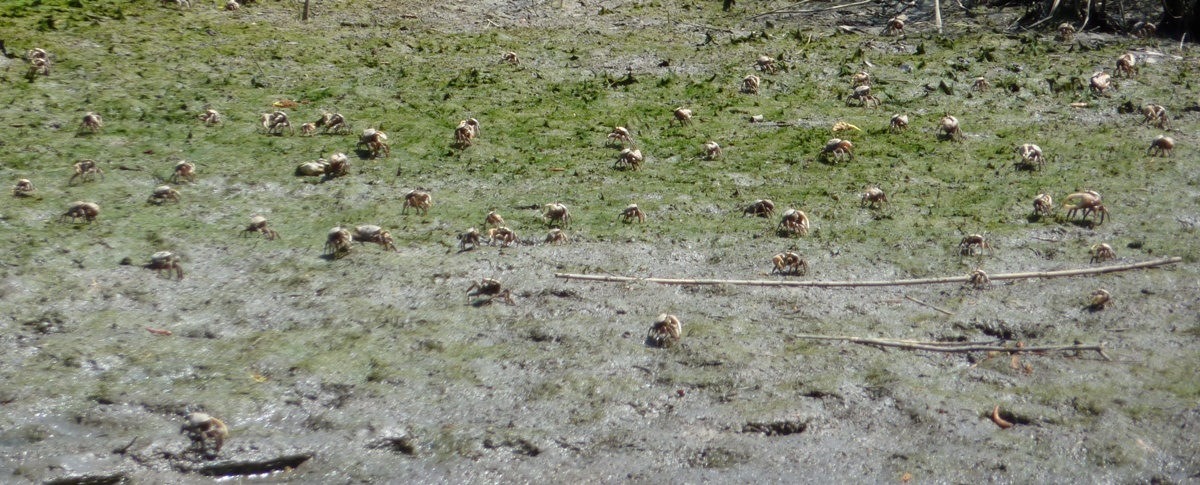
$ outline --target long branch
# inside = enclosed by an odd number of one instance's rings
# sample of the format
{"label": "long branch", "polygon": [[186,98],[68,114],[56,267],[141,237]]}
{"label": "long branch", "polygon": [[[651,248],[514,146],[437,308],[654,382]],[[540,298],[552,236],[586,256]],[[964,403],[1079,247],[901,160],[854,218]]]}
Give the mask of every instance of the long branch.
{"label": "long branch", "polygon": [[1007,347],[1003,346],[970,344],[964,345],[951,345],[940,342],[924,342],[902,341],[887,339],[876,339],[842,336],[827,336],[803,334],[789,334],[790,337],[813,340],[822,340],[843,341],[857,344],[925,351],[949,353],[986,352],[1003,352],[1013,354],[1025,352],[1064,351],[1096,351],[1106,360],[1112,360],[1105,352],[1104,343],[1096,345],[1069,345],[1025,347]]}
{"label": "long branch", "polygon": [[749,18],[756,19],[768,15],[801,14],[805,14],[836,10],[862,5],[874,2],[876,0],[864,0],[862,1],[822,8],[806,10],[780,10],[759,14]]}
{"label": "long branch", "polygon": [[[773,287],[798,287],[831,288],[906,286],[937,284],[961,284],[969,282],[970,276],[963,276],[899,280],[867,281],[795,281],[696,279],[679,279],[648,277],[643,278],[616,276],[555,273],[556,278],[571,280],[624,283],[641,281],[669,285],[727,285]],[[1060,277],[1085,276],[1164,266],[1181,262],[1183,258],[1171,257],[1162,259],[1131,264],[1082,269],[1039,272],[1029,272],[989,275],[990,280],[1046,279]]]}

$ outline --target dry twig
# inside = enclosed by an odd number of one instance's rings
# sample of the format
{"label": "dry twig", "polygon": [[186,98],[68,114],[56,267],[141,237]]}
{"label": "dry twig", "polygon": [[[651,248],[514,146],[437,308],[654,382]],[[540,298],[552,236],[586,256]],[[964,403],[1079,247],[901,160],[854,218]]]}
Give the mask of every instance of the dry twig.
{"label": "dry twig", "polygon": [[1068,351],[1094,351],[1099,353],[1101,357],[1108,361],[1112,360],[1105,351],[1105,342],[1095,345],[1084,345],[1076,344],[1072,345],[1025,347],[1011,347],[973,343],[935,342],[926,342],[890,339],[877,339],[843,336],[827,336],[803,334],[789,334],[789,337],[812,340],[824,340],[843,341],[872,346],[898,348],[906,350],[916,350],[948,353],[997,352],[1015,354],[1027,352]]}

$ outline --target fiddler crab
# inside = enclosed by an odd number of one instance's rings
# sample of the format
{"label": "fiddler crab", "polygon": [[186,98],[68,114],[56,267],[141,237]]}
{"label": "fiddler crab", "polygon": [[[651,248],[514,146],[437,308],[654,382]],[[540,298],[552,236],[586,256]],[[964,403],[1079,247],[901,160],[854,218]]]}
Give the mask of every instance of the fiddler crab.
{"label": "fiddler crab", "polygon": [[351,250],[351,246],[354,239],[352,233],[346,229],[339,226],[331,229],[327,234],[327,238],[325,246],[325,253],[333,258],[338,258]]}
{"label": "fiddler crab", "polygon": [[859,105],[867,108],[881,106],[881,101],[879,97],[871,94],[871,87],[868,85],[861,85],[853,89],[854,91],[847,99],[847,105],[854,103],[858,103]]}
{"label": "fiddler crab", "polygon": [[219,112],[213,109],[207,109],[206,111],[198,116],[198,119],[207,125],[212,125],[221,124],[222,118]]}
{"label": "fiddler crab", "polygon": [[1044,168],[1045,162],[1045,158],[1041,149],[1037,144],[1023,144],[1015,149],[1016,153],[1022,158],[1021,165],[1027,167],[1033,167]]}
{"label": "fiddler crab", "polygon": [[103,179],[104,173],[95,160],[86,159],[78,162],[73,165],[73,169],[74,173],[68,182],[68,185],[72,184],[76,178],[80,179],[81,183],[89,182],[94,180],[97,174]]}
{"label": "fiddler crab", "polygon": [[992,87],[990,82],[984,77],[977,77],[972,85],[972,89],[979,92],[987,92]]}
{"label": "fiddler crab", "polygon": [[244,236],[257,233],[262,235],[268,240],[273,240],[280,237],[278,232],[268,226],[268,220],[262,216],[252,216],[249,224],[246,228],[242,230],[241,235]]}
{"label": "fiddler crab", "polygon": [[634,141],[630,132],[626,127],[620,126],[615,126],[611,132],[606,136],[610,144],[616,144],[627,143],[631,146],[635,145]]}
{"label": "fiddler crab", "polygon": [[363,243],[372,243],[380,245],[385,250],[397,251],[395,244],[390,232],[376,225],[361,225],[356,227],[351,240]]}
{"label": "fiddler crab", "polygon": [[755,75],[749,75],[742,79],[742,83],[741,90],[743,93],[757,95],[759,91],[761,83],[761,79]]}
{"label": "fiddler crab", "polygon": [[872,209],[879,208],[888,205],[888,200],[884,191],[876,187],[869,187],[861,196],[860,206],[867,206]]}
{"label": "fiddler crab", "polygon": [[947,138],[953,141],[961,141],[963,137],[959,121],[955,116],[947,115],[941,119],[940,124],[941,130]]}
{"label": "fiddler crab", "polygon": [[404,203],[402,207],[402,214],[407,213],[408,209],[412,208],[418,213],[422,215],[427,215],[428,211],[432,204],[431,195],[427,192],[419,190],[413,190],[406,193]]}
{"label": "fiddler crab", "polygon": [[793,208],[789,208],[784,212],[776,229],[790,235],[797,235],[801,237],[806,236],[810,228],[810,221],[806,214],[802,211]]}
{"label": "fiddler crab", "polygon": [[703,146],[704,152],[707,160],[714,160],[721,157],[723,154],[722,150],[720,146],[717,142],[713,141],[707,141]]}
{"label": "fiddler crab", "polygon": [[1090,79],[1090,90],[1094,93],[1103,95],[1111,88],[1111,76],[1103,71],[1093,73]]}
{"label": "fiddler crab", "polygon": [[390,156],[390,147],[387,143],[387,135],[381,130],[373,128],[368,128],[363,131],[355,148],[358,149],[364,147],[369,151],[371,158],[378,158],[381,154],[385,157]]}
{"label": "fiddler crab", "polygon": [[905,22],[908,18],[904,15],[898,15],[900,16],[893,17],[889,19],[881,33],[881,35],[889,36],[898,34],[903,35],[904,33]]}
{"label": "fiddler crab", "polygon": [[209,451],[209,442],[212,441],[212,455],[219,453],[225,441],[228,437],[228,428],[224,422],[205,413],[196,412],[188,415],[185,422],[181,428],[180,433],[187,435],[192,444],[192,451],[200,452],[207,455]]}
{"label": "fiddler crab", "polygon": [[1097,224],[1102,224],[1106,218],[1107,214],[1107,210],[1101,203],[1101,195],[1095,191],[1084,191],[1086,192],[1073,193],[1065,197],[1063,208],[1068,211],[1066,216],[1069,218],[1073,217],[1076,213],[1082,211],[1082,220],[1086,221],[1087,217],[1094,213],[1098,219]]}
{"label": "fiddler crab", "polygon": [[803,275],[807,273],[808,269],[808,262],[794,252],[789,251],[773,256],[772,261],[774,266],[772,272],[773,273],[792,275]]}
{"label": "fiddler crab", "polygon": [[963,238],[958,246],[960,253],[970,256],[976,254],[976,248],[981,256],[986,253],[994,254],[994,251],[983,235],[979,234],[970,234]]}
{"label": "fiddler crab", "polygon": [[469,305],[471,298],[478,296],[487,298],[481,301],[477,304],[485,304],[490,303],[497,297],[502,298],[504,302],[510,305],[515,305],[511,295],[511,290],[505,289],[498,280],[490,278],[484,278],[477,282],[473,282],[467,290],[467,301]]}
{"label": "fiddler crab", "polygon": [[1070,24],[1065,22],[1060,24],[1057,30],[1059,39],[1064,42],[1071,42],[1077,30]]}
{"label": "fiddler crab", "polygon": [[349,133],[349,127],[344,116],[339,113],[334,113],[324,112],[320,118],[313,123],[313,128],[322,128],[323,133]]}
{"label": "fiddler crab", "polygon": [[1171,129],[1171,120],[1165,107],[1155,104],[1148,104],[1143,107],[1142,111],[1144,118],[1141,123],[1148,123],[1161,129]]}
{"label": "fiddler crab", "polygon": [[621,151],[614,168],[621,169],[625,169],[633,171],[640,170],[641,164],[644,159],[640,149],[634,149],[626,148]]}
{"label": "fiddler crab", "polygon": [[1133,53],[1127,52],[1119,57],[1116,62],[1115,75],[1119,75],[1123,74],[1127,77],[1131,77],[1136,76],[1138,70],[1136,58]]}
{"label": "fiddler crab", "polygon": [[630,204],[621,211],[619,218],[622,222],[631,223],[635,220],[640,223],[644,223],[646,219],[646,214],[639,208],[637,204]]}
{"label": "fiddler crab", "polygon": [[765,55],[761,55],[756,60],[756,67],[761,71],[765,73],[775,73],[778,69],[775,59]]}
{"label": "fiddler crab", "polygon": [[570,244],[570,239],[560,228],[555,228],[550,230],[543,240],[543,243],[548,244]]}
{"label": "fiddler crab", "polygon": [[66,212],[60,216],[60,222],[70,218],[72,223],[81,218],[88,223],[94,222],[100,213],[100,206],[94,203],[81,201],[76,201],[71,204]]}
{"label": "fiddler crab", "polygon": [[472,227],[457,236],[459,243],[460,251],[464,251],[478,247],[480,245],[483,238],[476,228]]}
{"label": "fiddler crab", "polygon": [[1053,200],[1050,195],[1043,193],[1039,193],[1033,202],[1034,215],[1045,216],[1050,216],[1053,211]]}
{"label": "fiddler crab", "polygon": [[481,135],[481,127],[479,122],[474,117],[466,120],[461,120],[455,129],[454,134],[456,145],[461,148],[466,148],[472,145],[475,138]]}
{"label": "fiddler crab", "polygon": [[81,133],[85,132],[98,133],[103,128],[103,120],[100,114],[92,112],[87,112],[84,116],[78,131]]}
{"label": "fiddler crab", "polygon": [[498,227],[505,225],[505,221],[503,217],[499,214],[493,210],[489,212],[485,218],[485,226],[489,226]]}
{"label": "fiddler crab", "polygon": [[1158,135],[1152,142],[1147,151],[1148,154],[1152,156],[1157,155],[1161,157],[1171,156],[1175,146],[1175,143],[1173,139],[1164,135]]}
{"label": "fiddler crab", "polygon": [[747,215],[759,217],[769,217],[774,214],[775,206],[772,200],[764,199],[758,199],[749,204],[743,211],[743,217]]}
{"label": "fiddler crab", "polygon": [[668,347],[680,340],[682,333],[682,324],[677,316],[669,314],[660,314],[652,324],[648,330],[646,340],[652,345],[658,347]]}
{"label": "fiddler crab", "polygon": [[907,130],[909,122],[907,115],[897,113],[892,116],[890,122],[890,130],[894,133],[902,133]]}
{"label": "fiddler crab", "polygon": [[167,185],[163,185],[155,188],[151,195],[148,198],[146,202],[160,205],[167,202],[172,202],[179,203],[181,200],[181,194],[176,190]]}
{"label": "fiddler crab", "polygon": [[261,125],[268,134],[282,134],[285,128],[294,134],[294,131],[287,114],[281,111],[276,111],[272,113],[263,113],[261,116]]}
{"label": "fiddler crab", "polygon": [[984,289],[990,286],[990,279],[986,272],[981,269],[977,268],[968,276],[968,283],[976,289]]}
{"label": "fiddler crab", "polygon": [[502,247],[509,247],[517,241],[517,236],[514,231],[507,227],[502,226],[500,227],[495,227],[488,230],[488,234],[489,244],[494,244],[498,243]]}
{"label": "fiddler crab", "polygon": [[559,202],[545,204],[542,217],[544,222],[549,226],[557,224],[563,227],[568,227],[571,219],[571,215],[566,205]]}
{"label": "fiddler crab", "polygon": [[1111,295],[1106,289],[1098,289],[1090,295],[1088,308],[1094,311],[1102,310],[1111,304]]}
{"label": "fiddler crab", "polygon": [[1116,256],[1112,247],[1106,243],[1099,243],[1092,246],[1089,251],[1091,258],[1090,263],[1094,263],[1099,262],[1115,260]]}
{"label": "fiddler crab", "polygon": [[820,155],[822,160],[831,160],[835,162],[845,158],[849,160],[854,160],[853,145],[851,141],[838,138],[832,138],[827,141]]}
{"label": "fiddler crab", "polygon": [[693,110],[682,107],[677,107],[673,113],[674,117],[672,124],[677,122],[681,126],[690,124],[693,116]]}
{"label": "fiddler crab", "polygon": [[175,166],[172,175],[169,180],[171,183],[177,183],[181,180],[193,183],[195,182],[195,164],[187,161],[178,161]]}
{"label": "fiddler crab", "polygon": [[31,197],[36,193],[36,189],[33,183],[28,179],[19,179],[12,190],[12,195],[15,197]]}
{"label": "fiddler crab", "polygon": [[169,280],[173,272],[179,280],[184,279],[184,271],[177,256],[168,251],[160,251],[153,254],[149,263],[142,268],[154,270],[161,276],[165,273]]}

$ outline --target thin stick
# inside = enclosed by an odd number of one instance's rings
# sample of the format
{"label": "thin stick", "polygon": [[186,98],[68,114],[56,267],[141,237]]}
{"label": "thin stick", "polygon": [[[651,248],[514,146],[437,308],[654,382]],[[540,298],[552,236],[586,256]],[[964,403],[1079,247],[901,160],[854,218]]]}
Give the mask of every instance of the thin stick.
{"label": "thin stick", "polygon": [[935,21],[937,29],[939,36],[943,31],[943,26],[941,14],[940,4],[940,0],[935,0]]}
{"label": "thin stick", "polygon": [[1087,0],[1085,14],[1085,18],[1083,23],[1079,29],[1080,32],[1083,32],[1090,19],[1091,0]]}
{"label": "thin stick", "polygon": [[[615,276],[554,273],[554,277],[569,280],[627,283],[641,281],[669,285],[725,285],[776,287],[843,288],[870,287],[907,286],[935,284],[962,284],[969,282],[970,276],[880,281],[832,281],[828,282],[810,281],[737,280],[701,279],[674,279],[649,277],[643,278]],[[1171,257],[1163,259],[1131,264],[1072,270],[1016,273],[989,275],[990,280],[1046,279],[1060,277],[1086,276],[1156,267],[1178,263],[1183,259],[1179,257]]]}
{"label": "thin stick", "polygon": [[905,295],[905,299],[926,307],[930,308],[944,314],[952,317],[953,313],[938,307],[916,299],[908,295]]}
{"label": "thin stick", "polygon": [[813,0],[804,0],[792,5],[779,9],[771,11],[765,12],[749,17],[750,20],[755,20],[759,18],[780,13],[784,13],[786,8],[791,8],[808,3]]}
{"label": "thin stick", "polygon": [[783,10],[764,13],[754,17],[750,17],[753,19],[760,16],[780,14],[805,14],[836,10],[862,5],[875,2],[873,0],[865,0],[857,2],[817,9],[790,11],[783,11]]}
{"label": "thin stick", "polygon": [[1106,361],[1113,361],[1106,353],[1103,342],[1097,345],[1070,345],[1026,347],[1009,347],[990,345],[963,345],[957,346],[949,345],[939,342],[923,342],[901,341],[886,339],[875,339],[841,336],[828,336],[799,334],[789,334],[790,337],[813,340],[821,340],[842,341],[865,345],[898,348],[908,350],[916,350],[951,353],[986,352],[1002,352],[1012,354],[1027,352],[1072,351],[1097,351]]}

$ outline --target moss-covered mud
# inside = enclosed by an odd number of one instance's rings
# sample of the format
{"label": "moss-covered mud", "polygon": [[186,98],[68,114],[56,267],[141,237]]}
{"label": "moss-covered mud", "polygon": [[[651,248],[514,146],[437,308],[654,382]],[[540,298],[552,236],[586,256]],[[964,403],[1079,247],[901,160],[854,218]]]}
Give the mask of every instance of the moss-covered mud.
{"label": "moss-covered mud", "polygon": [[[935,35],[924,11],[913,12],[907,38],[877,37],[881,13],[750,21],[750,14],[787,4],[766,1],[721,12],[720,2],[316,2],[312,21],[300,22],[297,5],[261,1],[227,13],[204,1],[185,11],[149,1],[15,1],[0,8],[0,27],[10,55],[40,46],[53,55],[52,76],[27,82],[22,58],[0,58],[0,180],[32,179],[38,194],[0,203],[0,409],[0,482],[40,482],[75,476],[149,483],[205,482],[240,462],[278,464],[266,482],[854,482],[1037,483],[1187,483],[1200,477],[1200,294],[1197,129],[1194,47],[1086,33],[1063,45],[1048,31],[1003,34],[1016,12],[979,10],[971,19],[950,11],[947,35]],[[985,290],[945,286],[832,290],[599,284],[557,281],[554,272],[767,280],[771,254],[793,249],[806,258],[816,280],[889,279],[1088,267],[1090,246],[1111,243],[1120,264],[1179,255],[1185,262],[1167,268],[1086,278],[1000,282]],[[796,339],[800,333],[1038,345],[1106,342],[1115,360],[1060,354],[1007,357],[932,354]],[[390,136],[391,157],[372,161],[354,156],[355,135],[269,136],[255,127],[279,99],[299,102],[287,111],[296,127],[330,110],[348,116],[353,132],[381,126]],[[1090,188],[1102,193],[1109,217],[1103,224],[1028,216],[1039,191],[1055,197]],[[176,430],[190,411],[205,411],[228,422],[231,437],[217,460],[198,460]],[[360,245],[338,260],[321,258],[326,231],[337,225],[378,224],[393,232],[398,252]],[[458,251],[456,235],[495,209],[522,238],[516,247]],[[1061,88],[1111,66],[1126,50],[1139,53],[1140,74],[1105,96]],[[1175,156],[1149,159],[1145,150],[1160,131],[1121,107],[1164,104],[1174,118]],[[183,203],[151,205],[145,199],[181,159],[198,163],[198,182],[178,185]],[[641,171],[618,171],[606,135],[614,125],[629,126],[646,160]],[[570,245],[545,246],[540,206],[557,200],[571,207]],[[829,164],[818,157],[836,120],[855,124],[855,160]],[[351,175],[327,181],[292,176],[298,163],[351,152]],[[680,315],[685,337],[667,350],[646,346],[645,329],[663,312]],[[465,299],[467,286],[489,276],[511,288],[516,305]],[[848,106],[851,73],[870,70],[882,108]],[[775,231],[779,212],[791,206],[806,211],[814,227],[805,238],[781,238]],[[171,281],[139,266],[161,249],[181,254],[186,278]],[[71,200],[97,201],[103,211],[95,224],[58,222]],[[482,138],[466,150],[452,147],[454,125],[470,116],[483,122]],[[1050,159],[1042,170],[1017,170],[1014,147],[1038,143]],[[404,192],[420,187],[434,194],[429,215],[400,214]],[[72,163],[87,158],[99,160],[104,179],[68,185]],[[265,215],[283,238],[238,237],[251,215]],[[963,257],[957,243],[969,233],[985,233],[995,254]],[[936,124],[947,112],[962,120],[963,142],[938,140]],[[881,211],[860,207],[859,194],[870,185],[885,189],[891,204]],[[744,205],[766,197],[780,207],[772,219],[742,216]],[[645,224],[621,224],[616,215],[631,202],[648,212]],[[105,116],[100,134],[74,134],[88,110]],[[1114,304],[1098,312],[1085,307],[1098,287],[1112,292]],[[758,73],[752,64],[763,53],[779,59],[780,73]],[[754,73],[764,78],[759,96],[739,92],[742,77]],[[691,125],[671,126],[671,111],[683,105],[697,112]],[[225,115],[220,126],[204,127],[195,117],[209,106]],[[908,132],[888,132],[892,113],[909,115]],[[1015,427],[1002,431],[988,418],[996,405]],[[720,142],[724,157],[705,161],[702,143]],[[837,24],[860,25],[864,35],[834,35]],[[977,75],[992,80],[990,92],[970,90]],[[521,66],[500,62],[505,51],[517,52]]]}

